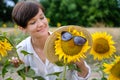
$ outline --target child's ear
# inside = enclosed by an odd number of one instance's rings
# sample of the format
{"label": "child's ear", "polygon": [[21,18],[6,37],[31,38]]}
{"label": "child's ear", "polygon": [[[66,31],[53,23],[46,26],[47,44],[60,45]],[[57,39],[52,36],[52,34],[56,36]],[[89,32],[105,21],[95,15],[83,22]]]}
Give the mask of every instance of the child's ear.
{"label": "child's ear", "polygon": [[26,29],[20,26],[17,27],[24,33],[26,33]]}

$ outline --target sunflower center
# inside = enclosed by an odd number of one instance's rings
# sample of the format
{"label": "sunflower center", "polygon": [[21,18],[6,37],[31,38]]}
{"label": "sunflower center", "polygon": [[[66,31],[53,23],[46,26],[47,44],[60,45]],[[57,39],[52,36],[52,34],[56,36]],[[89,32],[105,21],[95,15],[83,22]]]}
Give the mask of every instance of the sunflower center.
{"label": "sunflower center", "polygon": [[73,39],[72,39],[68,41],[61,41],[61,47],[63,51],[66,55],[70,55],[71,56],[76,55],[81,51],[82,47],[82,46],[75,45]]}
{"label": "sunflower center", "polygon": [[95,40],[94,44],[93,47],[94,45],[94,50],[98,53],[103,54],[109,51],[109,46],[108,41],[102,38],[98,38],[100,39]]}
{"label": "sunflower center", "polygon": [[120,60],[118,63],[113,66],[111,70],[111,74],[120,79]]}

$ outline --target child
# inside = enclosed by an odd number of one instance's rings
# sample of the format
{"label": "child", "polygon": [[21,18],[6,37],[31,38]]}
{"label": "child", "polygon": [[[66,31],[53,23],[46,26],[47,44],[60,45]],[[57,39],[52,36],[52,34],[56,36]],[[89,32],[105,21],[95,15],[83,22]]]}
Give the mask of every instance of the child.
{"label": "child", "polygon": [[[35,72],[37,77],[38,76],[41,76],[45,78],[45,80],[56,80],[56,76],[45,76],[48,74],[61,71],[63,68],[64,67],[60,67],[49,62],[49,61],[46,57],[43,51],[45,43],[47,39],[51,33],[49,31],[49,27],[47,19],[44,14],[44,10],[41,4],[37,3],[38,2],[24,1],[20,1],[22,2],[18,2],[15,6],[12,13],[12,17],[14,21],[19,27],[19,29],[26,33],[27,33],[31,36],[28,37],[17,45],[18,50],[17,51],[20,58],[25,64],[26,66],[30,66]],[[81,60],[80,62],[76,62],[76,65],[80,68],[82,72],[81,73],[76,71],[67,71],[67,80],[86,80],[90,74],[90,69],[88,65],[87,65],[85,61]],[[30,55],[24,56],[21,52],[21,50],[24,50],[32,54],[33,55]]]}

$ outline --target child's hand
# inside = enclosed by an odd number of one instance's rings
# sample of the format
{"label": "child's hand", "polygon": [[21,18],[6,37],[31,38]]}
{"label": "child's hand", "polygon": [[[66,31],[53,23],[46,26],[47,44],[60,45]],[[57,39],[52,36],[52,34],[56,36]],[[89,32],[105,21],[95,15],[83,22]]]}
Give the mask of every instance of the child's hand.
{"label": "child's hand", "polygon": [[81,72],[78,72],[78,76],[85,77],[86,77],[88,73],[88,69],[85,64],[83,59],[81,59],[78,63],[78,61],[74,63],[76,64],[79,69],[80,67]]}
{"label": "child's hand", "polygon": [[24,63],[16,57],[12,57],[12,59],[8,60],[16,67],[17,67],[21,64]]}

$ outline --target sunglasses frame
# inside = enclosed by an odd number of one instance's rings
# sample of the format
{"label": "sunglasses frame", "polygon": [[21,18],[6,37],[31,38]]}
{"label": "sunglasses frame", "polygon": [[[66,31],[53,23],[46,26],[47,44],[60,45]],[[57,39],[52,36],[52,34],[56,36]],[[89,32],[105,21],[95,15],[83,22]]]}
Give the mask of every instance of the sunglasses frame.
{"label": "sunglasses frame", "polygon": [[[61,39],[64,41],[68,41],[72,39],[73,37],[74,44],[78,45],[79,46],[84,45],[86,42],[88,40],[81,36],[75,36],[71,34],[71,33],[67,31],[63,31],[61,34],[61,36],[66,33],[69,33],[71,36],[71,38],[67,40],[65,40]],[[75,38],[78,37],[84,39],[86,41],[82,44],[78,44],[75,42]]]}

